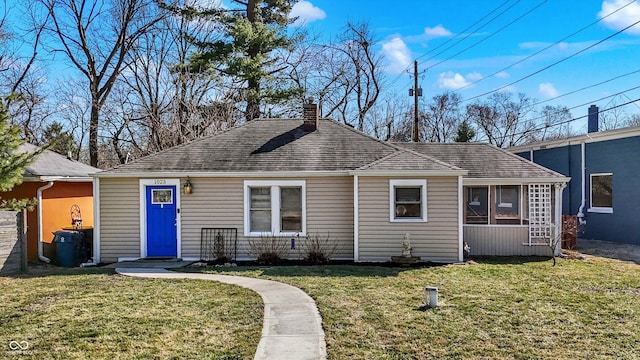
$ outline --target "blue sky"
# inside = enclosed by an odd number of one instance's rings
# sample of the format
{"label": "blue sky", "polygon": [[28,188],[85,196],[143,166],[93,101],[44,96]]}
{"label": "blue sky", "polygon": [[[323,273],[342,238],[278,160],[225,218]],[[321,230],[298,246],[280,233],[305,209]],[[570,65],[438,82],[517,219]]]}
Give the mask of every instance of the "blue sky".
{"label": "blue sky", "polygon": [[[522,92],[533,98],[543,101],[562,96],[543,104],[577,107],[572,113],[577,117],[586,114],[588,105],[578,106],[587,103],[594,103],[602,108],[640,98],[640,89],[631,90],[613,98],[599,99],[640,85],[640,71],[613,81],[568,95],[569,93],[640,69],[640,23],[616,35],[618,31],[640,20],[640,1],[618,0],[525,0],[388,1],[379,0],[357,1],[310,0],[299,2],[293,12],[300,17],[301,25],[329,37],[340,33],[347,21],[357,22],[366,21],[376,33],[389,77],[389,87],[405,95],[413,80],[404,70],[412,66],[414,59],[418,59],[420,71],[424,71],[419,78],[426,98],[450,90],[458,90],[464,99],[471,102],[476,97],[499,88],[503,91]],[[624,108],[631,113],[640,113],[640,102]]]}

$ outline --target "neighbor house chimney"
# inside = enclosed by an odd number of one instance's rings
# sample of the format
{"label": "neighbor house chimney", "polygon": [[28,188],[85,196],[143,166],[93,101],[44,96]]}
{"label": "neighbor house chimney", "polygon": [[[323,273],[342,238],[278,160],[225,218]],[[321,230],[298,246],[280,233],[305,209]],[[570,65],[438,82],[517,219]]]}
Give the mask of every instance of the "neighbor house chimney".
{"label": "neighbor house chimney", "polygon": [[597,106],[595,105],[591,105],[588,110],[588,133],[597,132],[598,132],[599,118],[599,110]]}
{"label": "neighbor house chimney", "polygon": [[303,129],[306,131],[316,131],[318,124],[318,108],[317,104],[313,103],[313,99],[309,97],[307,103],[303,104]]}

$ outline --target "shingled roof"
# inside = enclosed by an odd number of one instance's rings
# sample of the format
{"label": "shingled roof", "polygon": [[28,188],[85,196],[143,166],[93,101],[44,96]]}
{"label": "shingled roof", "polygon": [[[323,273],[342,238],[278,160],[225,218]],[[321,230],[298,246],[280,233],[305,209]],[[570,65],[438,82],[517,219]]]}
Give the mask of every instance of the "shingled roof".
{"label": "shingled roof", "polygon": [[377,140],[352,128],[329,119],[320,119],[316,131],[305,131],[302,119],[258,119],[246,123],[240,126],[141,158],[107,171],[101,172],[98,176],[123,176],[127,174],[156,173],[187,173],[192,172],[207,173],[262,172],[289,172],[304,171],[308,172],[345,171],[354,170],[364,167],[393,154],[400,153],[412,154],[386,164],[378,164],[376,170],[392,170],[399,166],[403,168],[416,168],[427,171],[460,170],[455,167],[419,154],[409,152],[391,144]]}
{"label": "shingled roof", "polygon": [[97,176],[140,176],[146,174],[196,174],[200,176],[245,173],[281,172],[285,173],[308,172],[404,172],[450,174],[467,174],[466,178],[565,178],[559,174],[490,145],[477,143],[467,144],[393,143],[380,141],[352,128],[329,119],[320,119],[315,131],[304,130],[302,119],[258,119],[216,134],[212,135],[141,158],[107,171],[100,172]]}
{"label": "shingled roof", "polygon": [[[101,170],[99,169],[77,161],[72,160],[55,152],[49,150],[45,150],[37,156],[33,162],[26,167],[23,173],[23,177],[26,181],[35,179],[39,181],[43,178],[72,178],[90,180],[92,174]],[[20,146],[19,152],[35,152],[39,147],[26,143]]]}
{"label": "shingled roof", "polygon": [[490,144],[478,143],[394,143],[397,145],[435,158],[439,160],[469,171],[466,178],[509,178],[514,179],[537,178],[551,178],[566,179],[563,175],[538,165]]}

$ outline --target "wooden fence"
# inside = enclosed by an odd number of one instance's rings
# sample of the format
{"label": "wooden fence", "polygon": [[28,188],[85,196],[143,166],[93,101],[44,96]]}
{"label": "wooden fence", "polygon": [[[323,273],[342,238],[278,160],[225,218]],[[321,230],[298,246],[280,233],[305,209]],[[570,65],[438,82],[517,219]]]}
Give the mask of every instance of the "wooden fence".
{"label": "wooden fence", "polygon": [[562,248],[567,249],[575,249],[577,245],[578,225],[577,216],[573,215],[562,215]]}
{"label": "wooden fence", "polygon": [[26,211],[10,211],[0,210],[0,275],[6,275],[27,271],[27,259],[26,222]]}

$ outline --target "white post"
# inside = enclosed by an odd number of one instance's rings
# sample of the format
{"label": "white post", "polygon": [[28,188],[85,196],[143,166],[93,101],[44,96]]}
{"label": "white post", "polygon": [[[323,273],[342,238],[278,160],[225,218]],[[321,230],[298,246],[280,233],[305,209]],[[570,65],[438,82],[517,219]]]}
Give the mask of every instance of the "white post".
{"label": "white post", "polygon": [[434,308],[438,306],[438,288],[436,287],[426,287],[425,292],[425,306],[428,308]]}

